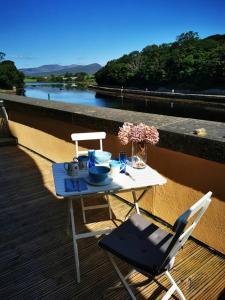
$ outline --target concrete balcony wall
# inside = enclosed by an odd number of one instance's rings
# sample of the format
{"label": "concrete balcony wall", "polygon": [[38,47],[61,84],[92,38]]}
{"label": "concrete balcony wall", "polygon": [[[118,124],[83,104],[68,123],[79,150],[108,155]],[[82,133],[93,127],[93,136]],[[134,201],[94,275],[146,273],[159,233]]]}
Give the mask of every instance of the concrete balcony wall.
{"label": "concrete balcony wall", "polygon": [[[142,203],[143,208],[171,224],[173,224],[178,216],[204,194],[210,190],[213,192],[213,201],[209,208],[193,235],[201,241],[221,252],[225,254],[225,245],[224,241],[225,231],[225,189],[224,185],[225,171],[225,163],[219,162],[180,152],[162,146],[162,144],[156,147],[152,146],[148,148],[148,164],[160,172],[168,180],[167,184],[152,189],[145,197]],[[116,120],[106,121],[109,117],[109,110],[102,108],[100,117],[96,120],[99,111],[94,108],[84,108],[84,112],[80,106],[73,106],[72,119],[71,116],[71,107],[65,106],[63,110],[59,108],[52,110],[53,104],[47,106],[41,102],[45,108],[36,104],[28,107],[20,98],[20,103],[11,100],[5,101],[9,116],[9,125],[12,134],[17,137],[20,144],[56,162],[69,161],[73,158],[75,148],[70,139],[71,133],[101,130],[107,131],[107,138],[104,144],[104,148],[116,155],[122,150],[131,153],[131,144],[123,148],[118,141],[116,134],[121,123],[135,116],[140,117],[140,113],[127,113],[126,117],[121,115],[121,121]],[[82,143],[83,148],[93,148],[98,145],[93,145]],[[120,115],[120,110],[114,111],[115,119]],[[93,117],[87,114],[93,111]],[[133,122],[138,122],[139,120],[133,119]],[[125,198],[129,199],[127,193]],[[154,120],[152,120],[154,126]]]}

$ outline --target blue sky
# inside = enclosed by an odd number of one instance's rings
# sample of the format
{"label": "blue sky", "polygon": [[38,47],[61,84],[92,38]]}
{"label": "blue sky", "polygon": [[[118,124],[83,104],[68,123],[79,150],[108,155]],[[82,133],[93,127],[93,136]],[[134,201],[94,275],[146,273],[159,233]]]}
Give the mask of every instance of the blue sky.
{"label": "blue sky", "polygon": [[35,0],[0,0],[0,50],[6,53],[6,58],[15,61],[17,67],[33,67],[45,64],[86,64],[96,62],[103,64],[124,54],[136,50],[140,50],[147,45],[155,43],[157,44],[174,41],[177,35],[190,30],[197,31],[202,38],[216,33],[225,34],[225,0],[219,0],[191,0],[187,1],[179,0],[118,0]]}

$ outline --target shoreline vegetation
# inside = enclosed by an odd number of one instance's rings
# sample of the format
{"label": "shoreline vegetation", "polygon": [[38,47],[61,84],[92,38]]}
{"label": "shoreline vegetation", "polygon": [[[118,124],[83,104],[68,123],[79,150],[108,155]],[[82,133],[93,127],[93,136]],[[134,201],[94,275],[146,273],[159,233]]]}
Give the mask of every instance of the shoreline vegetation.
{"label": "shoreline vegetation", "polygon": [[176,89],[180,90],[197,91],[211,89],[225,90],[225,35],[215,35],[202,39],[199,38],[198,33],[191,31],[178,35],[175,42],[158,45],[151,45],[147,46],[141,51],[134,51],[119,58],[110,61],[94,75],[98,86],[110,86],[127,88],[131,87],[150,90],[167,89],[171,90]]}
{"label": "shoreline vegetation", "polygon": [[5,53],[4,53],[0,51],[0,91],[4,93],[5,92],[12,94],[13,93],[20,95],[23,94],[24,80],[24,74],[17,69],[13,61],[9,60],[5,60]]}
{"label": "shoreline vegetation", "polygon": [[71,87],[71,88],[75,87],[86,88],[90,85],[95,85],[96,83],[94,75],[91,75],[84,72],[74,74],[70,73],[66,73],[65,75],[59,75],[41,76],[35,77],[33,76],[25,77],[24,82],[27,83],[52,83],[65,84]]}
{"label": "shoreline vegetation", "polygon": [[0,87],[0,93],[7,94],[11,94],[16,95],[17,93],[16,88],[10,89],[12,90],[8,90],[2,89]]}

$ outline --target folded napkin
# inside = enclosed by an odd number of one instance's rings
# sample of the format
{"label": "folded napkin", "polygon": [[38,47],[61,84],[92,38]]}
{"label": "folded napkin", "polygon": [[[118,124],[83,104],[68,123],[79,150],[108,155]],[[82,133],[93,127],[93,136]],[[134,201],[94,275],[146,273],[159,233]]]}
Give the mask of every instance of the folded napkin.
{"label": "folded napkin", "polygon": [[88,188],[86,183],[84,179],[85,178],[65,178],[65,191],[68,192],[79,191],[77,192],[81,191],[89,189]]}

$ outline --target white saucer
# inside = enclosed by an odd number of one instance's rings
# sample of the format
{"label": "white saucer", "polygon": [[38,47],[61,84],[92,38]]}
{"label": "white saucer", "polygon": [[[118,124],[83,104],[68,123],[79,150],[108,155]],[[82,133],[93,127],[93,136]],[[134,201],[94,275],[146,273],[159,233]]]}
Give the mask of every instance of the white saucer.
{"label": "white saucer", "polygon": [[111,183],[113,179],[110,177],[108,177],[104,180],[100,182],[95,182],[91,181],[90,177],[86,177],[85,180],[88,184],[92,185],[99,186],[107,185]]}

